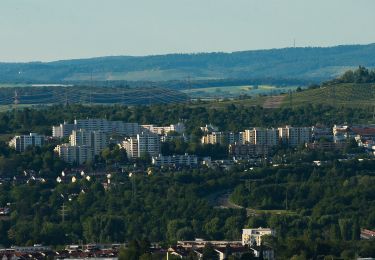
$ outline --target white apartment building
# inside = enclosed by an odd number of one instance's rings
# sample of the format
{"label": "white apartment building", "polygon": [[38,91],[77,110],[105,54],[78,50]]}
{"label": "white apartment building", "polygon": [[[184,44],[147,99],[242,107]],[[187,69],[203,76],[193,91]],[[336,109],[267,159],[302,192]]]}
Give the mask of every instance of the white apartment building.
{"label": "white apartment building", "polygon": [[207,126],[207,123],[204,127],[200,127],[201,131],[205,133],[208,133],[215,132],[219,131],[218,127],[211,125],[213,124],[208,124]]}
{"label": "white apartment building", "polygon": [[203,144],[224,144],[225,142],[225,134],[222,132],[213,132],[211,133],[206,135],[202,137],[201,142]]}
{"label": "white apartment building", "polygon": [[273,128],[269,129],[259,128],[257,127],[252,129],[243,131],[243,139],[244,143],[252,144],[257,145],[261,145],[274,146],[278,145],[279,141],[278,134],[278,130]]}
{"label": "white apartment building", "polygon": [[157,156],[152,157],[152,164],[156,166],[187,166],[189,167],[198,165],[198,159],[196,155],[192,155],[186,154],[182,155],[164,156],[160,154]]}
{"label": "white apartment building", "polygon": [[69,143],[64,144],[56,146],[55,151],[61,159],[67,162],[71,163],[75,163],[81,164],[87,161],[90,161],[94,159],[95,155],[99,155],[102,150],[108,146],[108,135],[101,131],[91,131],[83,129],[78,130],[73,130],[69,138]]}
{"label": "white apartment building", "polygon": [[90,131],[101,131],[108,134],[118,134],[130,136],[134,136],[140,132],[140,127],[138,123],[127,123],[120,121],[111,121],[104,119],[76,119],[73,124],[69,124],[65,122],[57,126],[52,126],[52,131],[53,137],[68,137],[72,132],[74,130],[84,129]]}
{"label": "white apartment building", "polygon": [[308,143],[311,141],[312,135],[311,127],[294,127],[290,126],[286,125],[288,126],[278,128],[279,133],[279,137],[282,143],[292,147],[295,147],[302,144]]}
{"label": "white apartment building", "polygon": [[37,133],[31,133],[28,135],[20,135],[13,137],[9,143],[9,146],[19,152],[24,152],[28,146],[39,146],[39,147],[43,145],[45,140],[45,136],[36,134]]}
{"label": "white apartment building", "polygon": [[229,144],[233,144],[240,141],[241,140],[241,136],[239,133],[227,132],[214,132],[207,134],[201,138],[201,143],[204,144],[222,144],[220,145]]}
{"label": "white apartment building", "polygon": [[261,228],[249,229],[243,229],[242,236],[242,245],[255,245],[260,246],[262,242],[262,236],[266,235],[270,235],[274,236],[275,235],[275,231],[273,229],[267,228],[263,228],[259,227]]}
{"label": "white apartment building", "polygon": [[64,123],[57,126],[52,126],[52,135],[53,137],[57,137],[61,138],[64,137],[68,137],[71,133],[72,131],[76,129],[76,125],[74,124],[69,124],[65,122]]}
{"label": "white apartment building", "polygon": [[160,138],[157,134],[149,133],[140,133],[142,134],[137,134],[137,136],[128,138],[124,141],[122,146],[126,150],[128,158],[132,158],[133,159],[141,157],[143,154],[147,154],[151,156],[155,156],[159,155],[161,147],[160,144]]}
{"label": "white apartment building", "polygon": [[144,129],[141,130],[147,130],[152,133],[160,135],[163,135],[173,131],[181,134],[185,132],[185,125],[182,123],[180,122],[176,124],[172,124],[168,126],[157,126],[150,124],[152,125],[142,125],[140,126]]}
{"label": "white apartment building", "polygon": [[108,136],[105,132],[99,131],[90,131],[82,129],[78,130],[73,130],[72,133],[69,138],[70,144],[72,146],[88,146],[92,148],[93,150],[94,155],[99,155],[102,150],[107,147],[109,143]]}
{"label": "white apartment building", "polygon": [[74,146],[68,143],[64,144],[63,144],[56,146],[54,150],[58,155],[61,159],[69,163],[75,163],[82,164],[85,162],[93,160],[94,151],[93,151],[92,147],[85,145]]}

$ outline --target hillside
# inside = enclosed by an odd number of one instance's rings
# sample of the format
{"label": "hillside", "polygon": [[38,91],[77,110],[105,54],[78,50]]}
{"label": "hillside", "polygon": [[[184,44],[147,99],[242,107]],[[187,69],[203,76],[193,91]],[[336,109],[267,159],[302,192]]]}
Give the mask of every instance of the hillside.
{"label": "hillside", "polygon": [[189,77],[193,80],[244,79],[255,79],[259,82],[264,82],[271,79],[275,79],[279,82],[284,82],[288,83],[292,80],[301,80],[306,83],[317,82],[333,78],[349,68],[360,66],[375,67],[375,44],[368,45],[351,45],[322,48],[313,47],[299,48],[291,48],[223,53],[175,54],[138,57],[124,56],[107,57],[49,62],[15,63],[0,63],[0,82],[16,82],[51,83],[85,81],[91,80],[98,81],[160,81],[185,80]]}
{"label": "hillside", "polygon": [[337,83],[339,84],[326,85],[316,88],[312,88],[292,93],[270,96],[261,96],[248,99],[240,99],[217,102],[212,106],[217,108],[224,107],[233,104],[246,107],[251,106],[260,106],[264,108],[296,107],[300,106],[304,106],[309,104],[314,105],[326,105],[340,107],[350,107],[355,108],[359,107],[368,108],[372,111],[375,103],[375,83]]}

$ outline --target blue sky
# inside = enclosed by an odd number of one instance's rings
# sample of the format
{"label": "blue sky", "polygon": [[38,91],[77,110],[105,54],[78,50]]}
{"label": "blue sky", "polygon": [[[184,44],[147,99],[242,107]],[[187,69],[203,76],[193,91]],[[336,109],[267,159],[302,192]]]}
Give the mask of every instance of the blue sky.
{"label": "blue sky", "polygon": [[329,46],[343,44],[363,44],[375,42],[375,0],[198,0],[29,0],[0,0],[0,61],[41,61],[114,55],[139,55],[223,51],[227,52],[241,50],[279,48],[292,46],[295,38],[297,46]]}

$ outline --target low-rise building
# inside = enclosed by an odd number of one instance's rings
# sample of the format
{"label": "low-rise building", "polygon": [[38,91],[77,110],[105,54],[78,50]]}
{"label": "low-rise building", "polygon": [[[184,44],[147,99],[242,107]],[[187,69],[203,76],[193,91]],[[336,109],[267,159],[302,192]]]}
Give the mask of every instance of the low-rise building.
{"label": "low-rise building", "polygon": [[367,240],[371,239],[375,239],[375,231],[366,229],[361,229],[360,238],[363,239]]}
{"label": "low-rise building", "polygon": [[162,135],[166,134],[170,132],[174,132],[179,133],[181,134],[185,132],[185,125],[182,123],[180,122],[176,124],[172,124],[168,126],[157,126],[150,124],[152,125],[141,125],[143,131],[147,130],[148,131],[155,134]]}
{"label": "low-rise building", "polygon": [[270,153],[271,149],[271,147],[267,145],[263,145],[249,144],[250,143],[244,144],[240,144],[235,143],[237,144],[231,144],[228,146],[229,152],[230,155],[239,158],[252,158],[265,157]]}
{"label": "low-rise building", "polygon": [[214,126],[211,124],[206,124],[205,126],[201,127],[200,128],[201,131],[205,133],[217,132],[219,131],[218,127]]}
{"label": "low-rise building", "polygon": [[37,133],[31,133],[28,135],[20,135],[13,137],[9,143],[9,146],[19,152],[23,152],[25,151],[27,147],[32,146],[39,146],[39,147],[43,145],[45,140],[45,136],[36,134]]}
{"label": "low-rise building", "polygon": [[306,143],[306,147],[312,150],[342,150],[344,149],[346,144],[345,143],[323,142],[316,142],[316,141],[312,143]]}
{"label": "low-rise building", "polygon": [[331,128],[321,125],[316,125],[311,128],[312,132],[312,140],[315,141],[319,141],[322,139],[324,139],[326,141],[333,141],[333,132]]}
{"label": "low-rise building", "polygon": [[180,155],[164,156],[160,154],[157,156],[152,157],[152,164],[156,166],[179,166],[196,167],[198,164],[198,159],[196,155],[190,155],[188,154]]}
{"label": "low-rise building", "polygon": [[266,235],[269,235],[273,236],[275,235],[275,231],[273,229],[269,228],[260,228],[247,229],[243,229],[242,236],[242,244],[245,245],[255,245],[260,246],[262,243],[262,237]]}

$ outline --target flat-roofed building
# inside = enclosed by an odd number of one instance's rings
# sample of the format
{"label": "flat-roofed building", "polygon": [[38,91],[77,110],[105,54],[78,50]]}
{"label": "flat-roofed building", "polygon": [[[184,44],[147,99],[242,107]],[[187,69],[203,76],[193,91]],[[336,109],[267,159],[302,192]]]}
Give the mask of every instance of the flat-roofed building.
{"label": "flat-roofed building", "polygon": [[133,159],[138,158],[145,154],[147,154],[152,157],[153,156],[158,156],[160,153],[161,146],[160,145],[160,139],[159,135],[151,133],[140,133],[142,134],[137,134],[137,136],[128,138],[122,143],[122,147],[126,150],[128,158],[132,158]]}
{"label": "flat-roofed building", "polygon": [[235,144],[230,144],[228,147],[229,151],[229,155],[241,158],[252,158],[265,157],[270,153],[271,149],[271,147],[267,145],[246,144],[237,143]]}
{"label": "flat-roofed building", "polygon": [[75,146],[79,146],[83,145],[85,146],[89,146],[93,149],[94,155],[99,155],[101,151],[107,147],[109,143],[108,136],[105,132],[101,131],[90,131],[83,129],[79,129],[81,130],[73,130],[72,133],[69,138],[70,144],[70,145]]}
{"label": "flat-roofed building", "polygon": [[39,147],[43,145],[45,140],[45,136],[36,134],[37,133],[31,133],[28,135],[20,135],[13,137],[9,143],[9,146],[19,152],[23,152],[25,151],[27,147],[32,146],[39,146]]}
{"label": "flat-roofed building", "polygon": [[69,163],[75,163],[82,164],[85,162],[94,160],[93,159],[93,155],[94,153],[92,147],[85,145],[73,146],[68,143],[64,143],[66,144],[57,145],[54,150],[58,155],[61,159]]}
{"label": "flat-roofed building", "polygon": [[278,128],[279,132],[279,137],[282,144],[294,147],[301,145],[303,145],[310,142],[312,137],[311,127],[294,127],[290,126],[286,125],[288,126]]}
{"label": "flat-roofed building", "polygon": [[133,136],[139,133],[141,128],[138,123],[127,123],[120,121],[110,121],[106,119],[76,119],[73,124],[69,124],[65,122],[62,124],[52,127],[52,131],[53,137],[67,137],[71,134],[73,130],[77,130],[82,129],[89,131],[100,131],[109,134],[118,134],[128,136]]}
{"label": "flat-roofed building", "polygon": [[256,127],[252,129],[245,130],[243,136],[244,143],[246,143],[258,145],[277,146],[279,142],[278,135],[278,130],[273,128],[269,129],[268,129]]}
{"label": "flat-roofed building", "polygon": [[247,229],[243,229],[242,236],[242,244],[245,245],[255,245],[260,246],[262,243],[262,237],[266,235],[269,235],[273,236],[275,235],[275,231],[273,229],[269,228],[260,228]]}
{"label": "flat-roofed building", "polygon": [[160,154],[157,156],[152,157],[152,164],[156,166],[186,166],[190,167],[197,166],[198,164],[198,159],[196,155],[188,155],[190,154],[178,155],[164,156]]}

